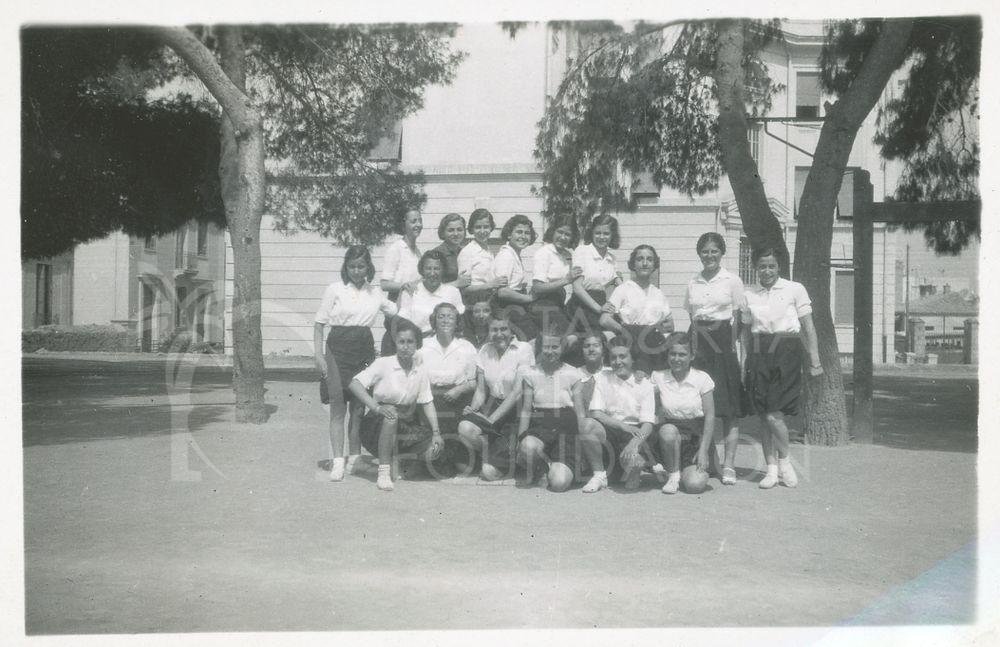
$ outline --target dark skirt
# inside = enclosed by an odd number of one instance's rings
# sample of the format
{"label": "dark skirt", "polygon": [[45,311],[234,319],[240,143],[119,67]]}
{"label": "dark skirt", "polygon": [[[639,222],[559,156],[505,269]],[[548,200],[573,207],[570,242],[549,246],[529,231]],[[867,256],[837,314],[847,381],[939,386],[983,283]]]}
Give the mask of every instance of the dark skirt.
{"label": "dark skirt", "polygon": [[519,341],[528,341],[537,337],[538,329],[533,315],[530,309],[531,304],[525,304],[506,302],[498,296],[494,303],[494,309],[506,312],[513,332]]}
{"label": "dark skirt", "polygon": [[713,321],[711,322],[693,322],[690,329],[694,358],[691,365],[709,374],[715,384],[714,394],[715,417],[724,417],[737,418],[746,415],[747,409],[746,393],[743,387],[738,358],[734,346],[732,325],[727,321]]}
{"label": "dark skirt", "polygon": [[450,402],[443,398],[443,393],[453,387],[441,386],[432,386],[435,407],[444,444],[443,450],[438,458],[428,463],[429,473],[438,478],[444,478],[452,476],[456,473],[455,464],[460,463],[470,465],[474,462],[475,456],[470,456],[468,450],[458,438],[457,427],[462,415],[462,410],[471,402],[471,393],[467,393],[455,402]]}
{"label": "dark skirt", "polygon": [[534,320],[536,328],[539,332],[552,332],[561,336],[565,336],[572,333],[570,320],[564,303],[565,297],[565,291],[561,289],[553,293],[538,297],[528,308]]}
{"label": "dark skirt", "polygon": [[747,351],[746,370],[746,388],[752,410],[758,414],[780,412],[786,415],[794,415],[798,414],[802,383],[801,373],[804,356],[804,351],[800,337],[796,334],[756,334],[751,336],[750,347]]}
{"label": "dark skirt", "polygon": [[[346,401],[348,386],[355,376],[370,365],[375,358],[374,340],[370,328],[361,326],[332,326],[327,338],[325,352],[327,365],[336,364],[337,370],[336,374],[340,382],[339,387],[345,394]],[[328,371],[327,380],[328,388],[331,393],[337,389],[338,385],[334,384],[334,376],[332,371]]]}
{"label": "dark skirt", "polygon": [[544,452],[550,461],[563,463],[576,473],[577,469],[579,449],[578,434],[578,420],[573,407],[564,407],[559,409],[537,409],[533,410],[528,430],[518,440],[530,435],[537,438],[544,444]]}
{"label": "dark skirt", "polygon": [[[400,416],[397,421],[395,449],[395,456],[400,459],[422,459],[425,453],[430,447],[433,435],[432,430],[428,427],[419,423],[419,415],[415,410],[413,415],[407,418]],[[360,438],[362,446],[373,456],[379,457],[379,443],[384,417],[373,411],[369,411],[362,419],[360,427]]]}
{"label": "dark skirt", "polygon": [[[518,418],[518,407],[514,406],[506,416],[495,423],[492,428],[485,429],[480,425],[480,430],[484,432],[487,443],[487,450],[483,460],[501,470],[510,470],[514,464],[513,458],[516,441],[516,426]],[[502,404],[503,400],[496,399],[491,396],[480,410],[482,414],[487,416],[491,414]],[[476,420],[469,418],[472,423],[479,425]]]}
{"label": "dark skirt", "polygon": [[[566,307],[566,311],[577,334],[599,333],[602,329],[599,320],[603,313],[591,311],[574,293]],[[599,306],[603,306],[607,300],[607,293],[603,290],[588,290],[587,292]]]}
{"label": "dark skirt", "polygon": [[655,326],[622,324],[625,338],[629,341],[631,353],[633,358],[635,369],[649,373],[654,370],[664,370],[668,367],[667,358],[666,338]]}

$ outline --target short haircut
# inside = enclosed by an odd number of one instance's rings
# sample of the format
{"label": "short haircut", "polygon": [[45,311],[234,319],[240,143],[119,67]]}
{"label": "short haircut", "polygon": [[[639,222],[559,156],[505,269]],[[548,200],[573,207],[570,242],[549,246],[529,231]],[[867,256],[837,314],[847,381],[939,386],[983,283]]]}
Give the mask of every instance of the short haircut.
{"label": "short haircut", "polygon": [[715,243],[723,255],[726,253],[726,244],[724,239],[718,232],[704,232],[698,239],[696,246],[696,252],[700,253],[703,247],[710,242]]}
{"label": "short haircut", "polygon": [[402,333],[411,332],[415,337],[417,349],[422,347],[423,333],[417,325],[410,321],[402,317],[398,317],[393,320],[392,326],[393,328],[392,335],[393,340],[398,342],[399,337]]}
{"label": "short haircut", "polygon": [[596,227],[606,225],[610,225],[611,229],[611,238],[608,245],[609,249],[619,249],[620,241],[619,225],[617,219],[609,214],[602,214],[594,217],[586,229],[584,236],[584,242],[591,245],[593,241],[593,232]]}
{"label": "short haircut", "polygon": [[645,250],[651,251],[654,259],[654,270],[661,268],[660,267],[660,259],[657,252],[651,245],[645,244],[641,244],[634,248],[630,255],[628,262],[628,269],[635,272],[635,265],[638,252]]}
{"label": "short haircut", "polygon": [[601,348],[602,361],[607,364],[608,360],[608,345],[607,340],[604,334],[600,332],[587,332],[579,340],[580,349],[582,350],[582,346],[590,339],[596,339],[599,341]]}
{"label": "short haircut", "polygon": [[347,248],[342,266],[340,272],[342,281],[345,285],[349,283],[348,271],[347,267],[349,262],[359,259],[364,259],[367,264],[366,278],[369,282],[373,280],[375,273],[375,267],[368,248],[362,245],[353,245]]}
{"label": "short haircut", "polygon": [[477,225],[480,220],[487,219],[489,222],[491,231],[496,228],[495,220],[491,212],[484,208],[477,208],[470,214],[467,226],[467,230],[470,231]]}
{"label": "short haircut", "polygon": [[418,273],[423,277],[425,266],[427,261],[434,260],[438,261],[441,265],[442,271],[446,268],[446,261],[444,255],[440,250],[433,249],[424,253],[419,260],[418,265]]}
{"label": "short haircut", "polygon": [[561,227],[568,226],[571,231],[571,238],[568,247],[573,249],[579,244],[580,234],[576,218],[573,214],[560,214],[553,217],[545,231],[543,237],[543,242],[548,243],[553,243],[555,231]]}
{"label": "short haircut", "polygon": [[407,217],[410,212],[415,212],[420,214],[420,210],[415,208],[405,208],[398,214],[395,229],[395,233],[402,235],[405,235],[406,223]]}
{"label": "short haircut", "polygon": [[440,240],[445,240],[445,232],[448,225],[452,222],[456,221],[461,221],[464,229],[466,222],[464,217],[457,213],[448,213],[440,221],[437,232]]}
{"label": "short haircut", "polygon": [[560,341],[560,347],[564,352],[566,348],[566,337],[562,332],[552,329],[546,329],[538,334],[534,341],[534,353],[537,358],[542,353],[543,337],[557,337]]}
{"label": "short haircut", "polygon": [[460,336],[461,328],[461,317],[459,316],[457,308],[451,302],[440,302],[434,308],[429,319],[431,328],[435,333],[437,330],[437,317],[442,310],[451,309],[455,314],[456,321],[455,336]]}
{"label": "short haircut", "polygon": [[514,228],[519,225],[528,225],[530,232],[530,236],[529,245],[534,243],[537,238],[537,234],[530,219],[526,216],[521,214],[514,214],[504,225],[501,231],[501,238],[504,243],[509,242],[510,237]]}
{"label": "short haircut", "polygon": [[692,350],[691,336],[686,332],[672,332],[666,336],[664,347],[667,351],[675,345],[682,345],[687,347],[690,354]]}
{"label": "short haircut", "polygon": [[777,261],[779,257],[776,248],[772,246],[765,246],[758,249],[756,248],[752,250],[752,264],[756,265],[762,257],[773,256]]}

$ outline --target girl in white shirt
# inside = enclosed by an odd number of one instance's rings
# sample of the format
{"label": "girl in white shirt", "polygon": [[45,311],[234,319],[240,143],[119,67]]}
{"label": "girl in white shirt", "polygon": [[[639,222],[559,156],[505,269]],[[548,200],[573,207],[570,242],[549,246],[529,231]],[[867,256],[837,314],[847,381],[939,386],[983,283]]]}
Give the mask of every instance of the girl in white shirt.
{"label": "girl in white shirt", "polygon": [[809,296],[802,284],[781,278],[776,255],[772,248],[754,250],[753,257],[759,282],[747,291],[742,317],[745,326],[746,370],[746,387],[751,407],[763,422],[761,442],[767,465],[766,475],[758,484],[760,488],[772,488],[779,482],[789,487],[797,486],[797,476],[789,458],[789,434],[783,416],[797,414],[801,389],[801,371],[804,351],[808,353],[810,377],[823,374]]}
{"label": "girl in white shirt", "polygon": [[[401,291],[414,291],[421,278],[418,269],[421,252],[417,246],[416,241],[422,231],[422,215],[417,209],[411,209],[402,214],[397,228],[401,238],[389,244],[386,248],[380,282],[381,289],[387,292],[391,300],[398,303]],[[381,355],[385,356],[393,354],[392,335],[385,335],[382,340]],[[387,319],[384,325],[388,331],[392,319]]]}
{"label": "girl in white shirt", "polygon": [[721,480],[724,485],[735,485],[737,479],[734,465],[739,435],[738,419],[746,414],[746,394],[743,387],[736,347],[737,332],[734,322],[744,301],[744,286],[739,278],[720,265],[726,250],[725,240],[717,232],[707,232],[699,237],[695,247],[704,268],[688,282],[685,298],[685,307],[690,315],[694,358],[692,363],[695,368],[707,372],[715,383],[714,397],[715,415],[721,419],[722,427],[726,432]]}
{"label": "girl in white shirt", "polygon": [[528,309],[535,297],[529,293],[526,276],[523,265],[522,252],[536,241],[536,234],[530,219],[523,215],[517,213],[507,221],[501,231],[501,238],[504,242],[493,261],[492,272],[496,278],[506,278],[506,286],[497,289],[496,302],[498,308],[505,311],[515,334],[519,340],[529,340],[537,336],[537,327],[531,314]]}
{"label": "girl in white shirt", "polygon": [[489,247],[489,241],[492,231],[496,228],[493,216],[487,209],[479,208],[471,213],[468,223],[468,231],[474,236],[459,252],[457,260],[459,275],[469,276],[469,284],[461,289],[466,305],[482,299],[483,295],[491,299],[496,289],[507,286],[507,277],[494,277],[492,267],[494,256]]}
{"label": "girl in white shirt", "polygon": [[427,252],[421,257],[418,267],[422,279],[412,293],[406,291],[400,296],[398,318],[405,318],[418,326],[425,338],[432,334],[430,316],[437,304],[447,302],[455,306],[459,313],[464,313],[465,308],[459,290],[453,286],[442,283],[443,274],[445,270],[445,258],[440,251],[432,250]]}
{"label": "girl in white shirt", "polygon": [[[665,335],[673,331],[674,325],[669,303],[659,288],[652,284],[652,275],[660,266],[659,256],[652,246],[643,244],[636,247],[630,255],[628,266],[634,277],[617,286],[608,301],[618,310],[617,321],[623,329],[623,335],[629,342],[636,369],[648,374],[653,370],[661,370],[666,367],[665,346]],[[612,314],[604,313],[600,319],[603,328],[611,329],[615,318]]]}
{"label": "girl in white shirt", "polygon": [[[591,222],[584,236],[584,244],[577,247],[573,253],[572,264],[581,268],[581,274],[573,282],[573,293],[568,309],[578,333],[582,334],[588,332],[601,330],[601,314],[616,315],[618,310],[607,301],[609,292],[623,281],[616,270],[614,254],[610,250],[618,248],[620,240],[618,220],[609,215],[597,215]],[[608,329],[617,333],[621,332],[620,324],[612,320]]]}
{"label": "girl in white shirt", "polygon": [[713,392],[715,385],[709,374],[692,367],[691,337],[687,334],[674,332],[667,337],[668,370],[652,372],[651,380],[656,389],[662,414],[661,425],[658,432],[659,445],[657,458],[666,468],[666,482],[662,489],[664,494],[675,494],[679,489],[681,478],[681,466],[696,465],[704,472],[714,469],[717,458],[712,447],[715,417]]}
{"label": "girl in white shirt", "polygon": [[[315,363],[327,385],[330,409],[329,431],[332,449],[331,481],[339,481],[352,471],[360,452],[359,428],[361,417],[362,405],[357,399],[349,396],[348,386],[355,375],[371,364],[375,357],[375,351],[371,328],[380,313],[387,317],[392,316],[397,310],[396,306],[379,287],[372,284],[375,269],[368,249],[360,244],[347,248],[341,272],[341,282],[331,284],[325,291],[315,318],[314,333]],[[350,407],[349,457],[344,463],[344,423],[348,402]],[[324,329],[328,327],[329,332],[324,345]]]}
{"label": "girl in white shirt", "polygon": [[[353,379],[350,385],[350,392],[367,406],[367,412],[361,423],[360,435],[361,443],[379,462],[376,486],[381,490],[390,491],[394,489],[393,481],[400,459],[435,460],[444,448],[444,440],[440,433],[428,373],[421,363],[413,361],[422,340],[421,332],[410,322],[403,320],[395,329],[397,354],[387,357],[380,357]],[[417,415],[418,405],[426,423],[422,425]]]}
{"label": "girl in white shirt", "polygon": [[531,305],[531,310],[538,330],[554,332],[567,336],[567,347],[572,346],[577,339],[570,329],[570,321],[566,312],[566,304],[573,282],[582,275],[582,268],[572,265],[572,251],[577,245],[579,237],[575,216],[571,214],[553,217],[543,237],[544,244],[535,252],[533,259],[533,280],[532,293],[536,299]]}

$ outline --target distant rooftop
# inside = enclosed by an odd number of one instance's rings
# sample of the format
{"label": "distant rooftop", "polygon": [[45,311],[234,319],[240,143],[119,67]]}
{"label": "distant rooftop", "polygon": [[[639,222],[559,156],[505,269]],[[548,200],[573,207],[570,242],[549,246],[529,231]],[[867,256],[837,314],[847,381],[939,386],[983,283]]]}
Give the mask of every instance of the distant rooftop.
{"label": "distant rooftop", "polygon": [[945,292],[910,301],[909,315],[966,316],[978,316],[978,297],[970,292],[964,290],[960,292]]}

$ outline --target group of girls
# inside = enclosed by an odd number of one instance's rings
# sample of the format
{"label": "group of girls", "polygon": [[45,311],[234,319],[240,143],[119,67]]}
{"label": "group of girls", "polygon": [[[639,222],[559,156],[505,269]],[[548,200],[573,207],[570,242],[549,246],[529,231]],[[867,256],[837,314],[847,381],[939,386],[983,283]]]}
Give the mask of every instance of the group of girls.
{"label": "group of girls", "polygon": [[[338,482],[353,471],[362,446],[378,459],[378,489],[392,490],[402,462],[417,461],[436,475],[477,472],[484,482],[512,477],[520,466],[527,484],[545,481],[550,490],[563,491],[589,472],[583,493],[607,488],[610,474],[630,490],[639,486],[642,469],[651,470],[669,495],[680,489],[682,466],[715,474],[725,486],[736,484],[735,458],[741,417],[754,412],[762,421],[761,443],[767,466],[760,488],[797,485],[784,416],[797,414],[805,354],[811,376],[821,372],[809,298],[801,285],[780,277],[774,249],[753,250],[758,283],[746,289],[739,278],[722,267],[726,241],[714,231],[701,235],[695,247],[704,268],[687,285],[684,303],[692,324],[688,333],[675,332],[669,302],[652,280],[661,262],[654,247],[639,244],[628,257],[629,280],[617,273],[618,221],[610,215],[595,216],[581,238],[574,216],[553,217],[533,258],[530,288],[524,266],[524,252],[537,238],[530,218],[513,215],[501,229],[502,246],[494,256],[488,245],[496,224],[490,211],[477,208],[466,223],[461,214],[446,214],[438,228],[441,245],[423,253],[416,244],[423,227],[420,212],[411,209],[400,220],[401,239],[388,246],[379,284],[368,248],[356,245],[347,249],[339,281],[327,287],[315,319],[316,360],[330,404],[331,480]],[[385,317],[385,333],[377,359],[371,329],[379,313]],[[721,467],[712,442],[717,417],[725,433]]]}

